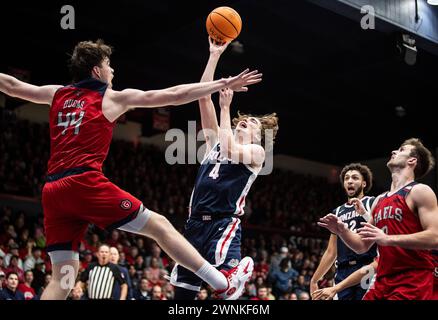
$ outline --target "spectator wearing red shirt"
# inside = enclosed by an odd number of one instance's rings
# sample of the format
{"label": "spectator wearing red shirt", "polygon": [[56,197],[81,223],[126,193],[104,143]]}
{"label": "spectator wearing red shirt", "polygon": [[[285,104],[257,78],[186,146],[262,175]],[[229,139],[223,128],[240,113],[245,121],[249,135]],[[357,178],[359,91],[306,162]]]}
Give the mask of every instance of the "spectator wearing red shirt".
{"label": "spectator wearing red shirt", "polygon": [[154,242],[151,245],[151,255],[147,257],[146,258],[146,266],[150,266],[153,258],[156,258],[158,262],[158,266],[161,268],[165,268],[167,267],[169,263],[167,259],[168,258],[161,257],[161,248],[156,244],[158,243]]}
{"label": "spectator wearing red shirt", "polygon": [[32,300],[36,298],[36,294],[34,289],[32,287],[32,283],[34,278],[33,275],[33,271],[29,270],[25,272],[25,279],[24,283],[20,283],[18,286],[18,290],[24,294],[25,300]]}
{"label": "spectator wearing red shirt", "polygon": [[250,300],[267,301],[269,300],[268,293],[268,289],[266,285],[260,285],[257,290],[257,296],[250,299]]}
{"label": "spectator wearing red shirt", "polygon": [[268,274],[270,270],[270,265],[268,261],[268,252],[265,250],[261,250],[260,253],[260,257],[254,267],[254,273],[256,277],[262,276],[264,280],[266,280]]}
{"label": "spectator wearing red shirt", "polygon": [[19,257],[15,255],[10,258],[10,261],[5,273],[8,274],[12,272],[17,274],[19,282],[24,282],[24,271],[20,268],[18,264],[20,259],[19,258]]}
{"label": "spectator wearing red shirt", "polygon": [[157,285],[154,285],[152,289],[152,293],[151,300],[167,300],[167,298],[163,295],[161,286]]}

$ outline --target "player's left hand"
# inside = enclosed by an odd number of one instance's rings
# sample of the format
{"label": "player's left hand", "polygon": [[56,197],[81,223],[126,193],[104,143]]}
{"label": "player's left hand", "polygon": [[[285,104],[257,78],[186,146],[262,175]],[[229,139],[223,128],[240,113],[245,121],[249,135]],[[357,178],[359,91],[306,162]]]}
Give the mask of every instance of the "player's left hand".
{"label": "player's left hand", "polygon": [[226,88],[219,91],[219,104],[221,108],[228,107],[231,105],[231,102],[233,98],[233,90],[229,89],[230,88]]}
{"label": "player's left hand", "polygon": [[332,300],[337,293],[337,291],[335,287],[327,287],[329,288],[325,288],[317,290],[312,294],[312,299],[315,300]]}
{"label": "player's left hand", "polygon": [[368,223],[361,223],[363,227],[358,229],[357,231],[360,236],[361,236],[362,240],[369,241],[373,241],[380,245],[386,246],[388,243],[389,237],[384,231],[373,225]]}

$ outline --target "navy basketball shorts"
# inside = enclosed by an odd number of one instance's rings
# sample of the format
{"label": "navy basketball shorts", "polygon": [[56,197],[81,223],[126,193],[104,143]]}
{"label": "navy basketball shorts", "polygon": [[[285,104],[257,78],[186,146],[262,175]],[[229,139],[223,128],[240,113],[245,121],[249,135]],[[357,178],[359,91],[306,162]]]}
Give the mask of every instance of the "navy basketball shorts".
{"label": "navy basketball shorts", "polygon": [[[345,289],[337,293],[338,300],[362,300],[362,298],[365,294],[368,288],[362,288],[362,284],[358,284],[358,285],[351,287]],[[334,278],[335,283],[339,283],[345,279],[351,274],[364,266],[363,264],[357,264],[357,265],[346,267],[338,268],[336,272],[335,279]]]}
{"label": "navy basketball shorts", "polygon": [[[241,226],[240,219],[236,217],[226,217],[215,220],[206,221],[190,219],[186,223],[184,235],[188,241],[192,244],[205,259],[219,270],[228,270],[238,265],[241,258]],[[177,264],[174,268],[171,275],[171,284],[183,288],[194,291],[199,291],[202,284],[202,280],[192,272],[185,268]]]}

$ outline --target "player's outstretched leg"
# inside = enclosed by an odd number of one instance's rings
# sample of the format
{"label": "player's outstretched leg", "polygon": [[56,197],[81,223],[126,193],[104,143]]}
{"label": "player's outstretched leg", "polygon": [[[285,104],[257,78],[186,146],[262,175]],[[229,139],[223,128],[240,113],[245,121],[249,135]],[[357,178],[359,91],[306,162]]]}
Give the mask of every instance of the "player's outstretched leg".
{"label": "player's outstretched leg", "polygon": [[172,225],[164,216],[143,208],[139,213],[136,219],[118,229],[147,236],[155,240],[162,249],[174,260],[181,265],[193,272],[204,281],[217,291],[219,297],[223,299],[231,300],[239,298],[243,291],[246,282],[250,277],[252,273],[253,265],[252,259],[248,257],[244,258],[238,266],[228,272],[220,272],[204,259],[196,250]]}
{"label": "player's outstretched leg", "polygon": [[65,300],[68,296],[71,290],[74,287],[79,267],[79,258],[67,258],[65,254],[67,253],[70,256],[74,255],[73,251],[55,251],[50,254],[52,265],[52,277],[48,286],[44,290],[41,296],[41,300]]}

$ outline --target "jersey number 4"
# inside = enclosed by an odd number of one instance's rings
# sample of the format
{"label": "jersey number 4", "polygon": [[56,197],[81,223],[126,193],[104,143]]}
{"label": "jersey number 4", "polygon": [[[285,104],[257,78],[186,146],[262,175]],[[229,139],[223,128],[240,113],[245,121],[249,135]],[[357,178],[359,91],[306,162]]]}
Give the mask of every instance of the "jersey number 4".
{"label": "jersey number 4", "polygon": [[81,111],[79,114],[78,119],[76,119],[76,112],[70,112],[65,115],[65,121],[63,120],[63,116],[62,112],[58,112],[58,121],[57,126],[62,127],[64,128],[61,135],[65,135],[67,130],[69,126],[74,128],[74,134],[76,135],[79,133],[80,127],[85,111]]}
{"label": "jersey number 4", "polygon": [[211,171],[209,175],[212,179],[217,179],[219,176],[219,171],[221,163],[219,162],[218,164],[217,162]]}

